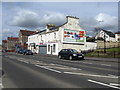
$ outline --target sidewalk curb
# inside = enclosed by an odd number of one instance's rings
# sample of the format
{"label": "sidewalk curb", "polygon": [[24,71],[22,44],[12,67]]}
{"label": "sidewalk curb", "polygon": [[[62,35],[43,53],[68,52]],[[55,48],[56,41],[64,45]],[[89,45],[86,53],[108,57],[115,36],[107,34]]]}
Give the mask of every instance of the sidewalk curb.
{"label": "sidewalk curb", "polygon": [[[96,61],[109,62],[113,62],[120,63],[120,62],[118,57],[118,60],[101,60],[104,59],[113,59],[111,58],[106,58],[94,57],[88,57],[86,58],[85,56],[85,60],[91,60]],[[117,58],[112,58],[115,59]],[[98,59],[95,59],[96,58]]]}

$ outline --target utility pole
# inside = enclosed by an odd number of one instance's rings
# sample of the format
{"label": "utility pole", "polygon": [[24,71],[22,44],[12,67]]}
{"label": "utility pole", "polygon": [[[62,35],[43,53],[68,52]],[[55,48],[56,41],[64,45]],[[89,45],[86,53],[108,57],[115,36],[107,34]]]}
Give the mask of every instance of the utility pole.
{"label": "utility pole", "polygon": [[106,42],[105,31],[104,34],[104,53],[106,53]]}

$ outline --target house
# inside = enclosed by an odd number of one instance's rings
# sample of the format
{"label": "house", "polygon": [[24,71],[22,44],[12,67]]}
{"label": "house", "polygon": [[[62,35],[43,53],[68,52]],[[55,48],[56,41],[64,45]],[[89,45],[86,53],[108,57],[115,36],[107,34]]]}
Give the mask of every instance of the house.
{"label": "house", "polygon": [[0,51],[2,51],[2,45],[0,45]]}
{"label": "house", "polygon": [[67,21],[67,22],[61,25],[57,26],[56,26],[53,24],[48,24],[46,25],[46,29],[35,33],[32,35],[28,36],[28,48],[34,52],[37,53],[45,54],[49,54],[58,55],[58,52],[62,49],[66,49],[68,48],[75,49],[79,51],[85,50],[87,48],[86,43],[86,37],[85,37],[86,35],[85,30],[80,27],[79,22],[79,18],[72,16],[68,16],[66,17]]}
{"label": "house", "polygon": [[115,34],[115,38],[117,42],[120,42],[120,32],[116,32]]}
{"label": "house", "polygon": [[7,40],[2,40],[2,50],[7,50]]}
{"label": "house", "polygon": [[112,32],[102,29],[97,33],[97,35],[95,37],[96,40],[104,40],[105,38],[105,41],[113,42],[117,41],[115,39],[115,34],[112,33]]}
{"label": "house", "polygon": [[19,44],[19,38],[17,37],[8,37],[7,40],[7,51],[15,51],[15,46]]}
{"label": "house", "polygon": [[19,33],[19,40],[21,48],[23,48],[27,49],[28,45],[27,47],[28,37],[28,36],[34,33],[35,33],[35,31],[25,30],[20,30]]}

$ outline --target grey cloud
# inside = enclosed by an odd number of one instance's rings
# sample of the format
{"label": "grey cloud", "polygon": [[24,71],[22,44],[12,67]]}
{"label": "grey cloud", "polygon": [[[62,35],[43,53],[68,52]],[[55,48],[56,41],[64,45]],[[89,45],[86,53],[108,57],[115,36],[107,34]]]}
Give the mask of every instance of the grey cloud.
{"label": "grey cloud", "polygon": [[46,13],[43,17],[43,22],[46,24],[52,23],[53,24],[59,25],[65,22],[66,21],[65,17],[66,18],[64,14],[60,13],[56,12],[58,13],[54,12],[46,12]]}
{"label": "grey cloud", "polygon": [[101,21],[103,22],[99,22],[96,26],[98,26],[106,29],[111,30],[114,32],[116,32],[118,29],[117,30],[118,26],[118,17],[108,15],[108,14],[101,13],[99,14],[95,17],[97,21]]}
{"label": "grey cloud", "polygon": [[[66,16],[64,14],[57,12],[53,12],[49,11],[41,12],[41,14],[36,13],[31,11],[25,10],[21,10],[23,11],[18,12],[16,16],[14,16],[13,20],[12,25],[25,28],[33,28],[35,29],[41,27],[45,27],[47,23],[48,24],[52,24],[59,25],[64,23],[65,21],[66,23]],[[80,19],[79,18],[80,25],[82,28],[86,30],[87,34],[92,35],[92,36],[96,34],[95,30],[94,32],[95,27],[99,27],[104,29],[113,31],[114,32],[118,31],[118,25],[117,21],[118,23],[118,18],[114,16],[110,16],[110,15],[103,13],[98,14],[97,16],[93,17],[79,17]]]}
{"label": "grey cloud", "polygon": [[12,25],[16,26],[21,27],[33,28],[34,27],[35,28],[39,26],[39,21],[40,19],[38,14],[34,12],[28,11],[23,10],[23,11],[18,12],[16,17],[15,15],[13,19]]}
{"label": "grey cloud", "polygon": [[96,17],[83,18],[80,18],[80,23],[81,27],[85,29],[87,33],[88,34],[93,36],[96,35],[97,31],[96,33],[94,29],[97,27],[99,27],[103,29],[109,30],[113,32],[117,32],[118,30],[118,18],[114,16],[110,16],[110,15],[103,13],[98,14]]}
{"label": "grey cloud", "polygon": [[65,18],[64,20],[65,16],[63,14],[54,12],[47,12],[42,16],[36,13],[31,11],[24,10],[19,12],[18,13],[16,16],[14,16],[13,20],[12,25],[20,27],[30,28],[34,28],[45,27],[46,25],[47,24],[52,23],[53,24],[57,24],[58,25],[64,22]]}
{"label": "grey cloud", "polygon": [[6,39],[6,37],[15,36],[16,36],[17,31],[15,31],[8,29],[3,29],[2,32],[1,36],[2,34],[2,39]]}

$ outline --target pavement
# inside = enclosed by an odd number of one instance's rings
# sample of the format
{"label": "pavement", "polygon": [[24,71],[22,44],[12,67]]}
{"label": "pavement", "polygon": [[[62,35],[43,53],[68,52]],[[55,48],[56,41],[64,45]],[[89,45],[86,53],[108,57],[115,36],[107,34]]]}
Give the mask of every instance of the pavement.
{"label": "pavement", "polygon": [[115,62],[120,63],[120,62],[119,58],[107,58],[95,57],[85,57],[86,60],[94,60],[107,62]]}

